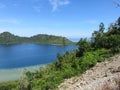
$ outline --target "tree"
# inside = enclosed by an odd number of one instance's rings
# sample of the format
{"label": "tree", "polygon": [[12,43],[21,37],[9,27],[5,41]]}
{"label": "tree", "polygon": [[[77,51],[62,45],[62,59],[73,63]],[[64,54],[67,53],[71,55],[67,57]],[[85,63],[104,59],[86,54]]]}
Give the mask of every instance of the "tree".
{"label": "tree", "polygon": [[27,70],[23,70],[21,73],[20,82],[19,90],[31,90],[31,86],[27,79],[26,78],[26,73],[25,75],[26,71]]}
{"label": "tree", "polygon": [[84,53],[85,52],[90,50],[91,49],[91,45],[89,41],[88,42],[86,38],[84,39],[81,38],[79,42],[78,43],[79,48],[76,56],[79,57],[83,55]]}
{"label": "tree", "polygon": [[99,26],[99,30],[98,31],[94,31],[92,34],[91,40],[92,44],[93,47],[96,48],[100,47],[101,39],[101,38],[104,34],[105,26],[104,28],[104,23],[101,22]]}
{"label": "tree", "polygon": [[102,21],[99,26],[99,32],[102,36],[105,29],[104,24]]}
{"label": "tree", "polygon": [[120,16],[117,21],[117,27],[119,30],[120,32]]}
{"label": "tree", "polygon": [[120,7],[120,3],[117,1],[113,1],[113,3],[117,5],[117,7]]}
{"label": "tree", "polygon": [[109,37],[111,35],[120,35],[120,16],[115,23],[112,23],[108,29],[107,35],[108,33]]}
{"label": "tree", "polygon": [[117,21],[114,23],[112,23],[108,29],[109,30],[105,33],[103,35],[99,40],[100,41],[96,41],[98,42],[97,45],[98,46],[101,48],[104,48],[109,49],[113,52],[111,53],[116,53],[120,51],[120,16]]}

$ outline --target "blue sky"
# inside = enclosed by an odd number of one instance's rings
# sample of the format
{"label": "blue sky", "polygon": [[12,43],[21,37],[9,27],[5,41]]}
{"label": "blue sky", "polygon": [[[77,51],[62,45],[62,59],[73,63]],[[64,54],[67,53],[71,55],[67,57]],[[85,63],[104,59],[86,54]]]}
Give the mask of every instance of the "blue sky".
{"label": "blue sky", "polygon": [[[110,23],[115,22],[120,15],[120,8],[116,6],[113,2],[113,0],[0,0],[0,33],[4,31],[8,31],[14,34],[22,36],[31,36],[37,34],[46,34],[64,36],[69,38],[73,38],[90,37],[92,32],[95,30],[97,30],[99,27],[100,22],[104,22],[105,26],[108,27]],[[120,2],[119,0],[115,0],[118,2]]]}

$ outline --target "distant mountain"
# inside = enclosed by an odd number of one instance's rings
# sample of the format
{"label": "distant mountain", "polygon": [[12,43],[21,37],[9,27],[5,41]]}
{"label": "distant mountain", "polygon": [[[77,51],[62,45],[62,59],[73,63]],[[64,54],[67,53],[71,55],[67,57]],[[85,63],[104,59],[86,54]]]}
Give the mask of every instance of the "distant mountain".
{"label": "distant mountain", "polygon": [[69,40],[65,37],[50,35],[44,34],[40,34],[27,38],[29,37],[23,37],[17,36],[13,34],[12,34],[9,32],[2,32],[4,33],[0,33],[0,44],[10,44],[25,43],[32,43],[47,44],[64,44],[62,45],[69,44],[73,44],[73,42]]}

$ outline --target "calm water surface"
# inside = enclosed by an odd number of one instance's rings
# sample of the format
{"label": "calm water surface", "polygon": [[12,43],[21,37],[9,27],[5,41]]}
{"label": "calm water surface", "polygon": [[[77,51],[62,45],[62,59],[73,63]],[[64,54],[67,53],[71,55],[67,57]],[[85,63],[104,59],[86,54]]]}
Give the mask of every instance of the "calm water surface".
{"label": "calm water surface", "polygon": [[49,45],[33,44],[18,44],[14,45],[0,45],[0,69],[6,69],[17,68],[30,66],[44,64],[50,63],[56,60],[57,60],[57,56],[56,58],[57,53],[63,54],[67,51],[69,51],[73,50],[77,48],[77,46],[73,45],[67,45],[63,47],[64,46],[58,45]]}

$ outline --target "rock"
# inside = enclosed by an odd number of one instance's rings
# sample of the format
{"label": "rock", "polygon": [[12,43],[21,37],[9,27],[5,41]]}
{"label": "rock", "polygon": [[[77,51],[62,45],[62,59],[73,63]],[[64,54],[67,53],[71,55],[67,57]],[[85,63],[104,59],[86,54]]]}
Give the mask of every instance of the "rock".
{"label": "rock", "polygon": [[104,77],[107,77],[107,74],[105,74]]}
{"label": "rock", "polygon": [[120,72],[120,65],[117,69],[113,69],[112,73],[115,73]]}
{"label": "rock", "polygon": [[118,72],[120,72],[120,65],[118,68]]}

